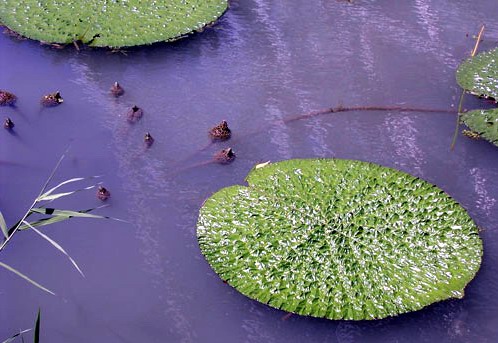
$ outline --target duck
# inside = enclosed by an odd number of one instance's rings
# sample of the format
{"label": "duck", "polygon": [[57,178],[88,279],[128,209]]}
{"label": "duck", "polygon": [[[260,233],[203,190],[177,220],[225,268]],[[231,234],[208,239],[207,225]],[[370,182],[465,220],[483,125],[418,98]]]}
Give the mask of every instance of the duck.
{"label": "duck", "polygon": [[13,121],[9,118],[7,117],[4,122],[4,128],[9,130],[13,129],[15,125]]}
{"label": "duck", "polygon": [[154,139],[148,131],[145,135],[144,140],[145,143],[147,147],[149,147],[153,144],[154,140]]}
{"label": "duck", "polygon": [[11,106],[15,105],[16,99],[17,101],[17,96],[12,93],[9,92],[4,90],[0,90],[0,106]]}
{"label": "duck", "polygon": [[117,97],[122,96],[125,92],[124,90],[118,82],[116,81],[112,86],[110,90],[111,94],[115,97]]}
{"label": "duck", "polygon": [[214,157],[214,162],[221,164],[228,164],[234,161],[236,157],[235,153],[234,153],[232,148],[226,148],[214,154],[213,159]]}
{"label": "duck", "polygon": [[41,101],[40,101],[43,106],[48,107],[52,107],[57,106],[63,103],[64,100],[63,99],[59,91],[56,92],[52,93],[51,93],[42,97]]}
{"label": "duck", "polygon": [[111,195],[111,193],[104,187],[103,186],[99,186],[97,192],[97,198],[102,201],[106,201]]}
{"label": "duck", "polygon": [[135,123],[139,120],[140,120],[143,115],[143,110],[137,106],[135,105],[126,113],[127,119],[127,121],[131,123]]}
{"label": "duck", "polygon": [[231,136],[231,131],[228,126],[227,122],[224,119],[222,122],[209,130],[209,135],[213,141],[223,141],[228,140]]}

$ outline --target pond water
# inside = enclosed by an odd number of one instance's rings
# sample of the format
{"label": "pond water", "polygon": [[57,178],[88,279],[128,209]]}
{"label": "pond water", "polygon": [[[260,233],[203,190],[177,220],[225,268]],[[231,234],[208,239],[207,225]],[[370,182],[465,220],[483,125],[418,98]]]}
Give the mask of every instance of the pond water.
{"label": "pond water", "polygon": [[[113,195],[100,213],[124,219],[130,223],[82,218],[46,227],[45,232],[61,244],[82,267],[85,279],[74,270],[66,258],[33,232],[20,232],[1,254],[1,259],[58,293],[52,297],[5,270],[0,270],[0,340],[32,325],[38,306],[42,309],[42,342],[498,342],[498,149],[485,141],[474,141],[459,135],[454,151],[449,149],[456,123],[456,114],[394,111],[345,112],[286,122],[292,116],[333,106],[393,106],[456,109],[461,92],[455,81],[455,67],[471,53],[480,24],[487,24],[480,51],[498,46],[497,1],[454,1],[420,0],[399,2],[377,1],[237,0],[215,27],[178,42],[113,53],[97,50],[54,49],[0,35],[0,88],[12,91],[19,97],[17,108],[0,108],[2,117],[10,116],[16,124],[15,133],[0,132],[0,208],[10,224],[25,212],[63,151],[71,147],[53,183],[72,177],[98,175]],[[445,301],[399,317],[370,322],[334,321],[285,314],[245,297],[220,280],[201,255],[195,235],[198,210],[206,198],[222,187],[240,183],[253,165],[259,162],[308,157],[333,157],[364,160],[399,169],[438,185],[463,205],[482,229],[484,252],[482,267],[461,300]],[[100,205],[93,190],[59,201],[56,207],[82,209]],[[234,132],[231,141],[210,145],[207,130],[225,118]],[[225,166],[209,163],[214,152],[230,145],[238,156],[234,163]],[[65,101],[60,107],[40,110],[39,97],[59,89]],[[144,118],[134,125],[127,123],[124,113],[135,104],[144,109]],[[113,81],[120,81],[127,93],[116,100],[108,94]],[[491,105],[468,96],[465,102],[466,109]],[[148,130],[156,140],[150,149],[144,148],[143,137]]]}

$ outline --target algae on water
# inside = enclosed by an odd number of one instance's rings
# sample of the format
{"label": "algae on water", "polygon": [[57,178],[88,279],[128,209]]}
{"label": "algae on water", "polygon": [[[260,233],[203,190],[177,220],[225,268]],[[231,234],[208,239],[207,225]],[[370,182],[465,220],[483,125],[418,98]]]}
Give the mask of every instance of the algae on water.
{"label": "algae on water", "polygon": [[289,160],[253,169],[247,177],[248,186],[233,186],[222,189],[210,197],[201,208],[198,222],[197,235],[201,251],[216,273],[243,294],[273,307],[298,314],[337,319],[357,320],[382,318],[420,309],[432,303],[449,298],[461,298],[466,285],[474,277],[481,263],[482,245],[476,225],[461,206],[436,186],[402,172],[365,162],[335,159],[311,159],[307,160]]}
{"label": "algae on water", "polygon": [[79,40],[92,46],[122,47],[140,45],[163,41],[169,41],[177,39],[187,34],[201,29],[208,24],[214,22],[224,13],[228,6],[228,0],[166,0],[162,1],[152,0],[49,0],[45,1],[25,0],[5,0],[0,2],[0,21],[10,29],[26,37],[49,43],[71,43]]}

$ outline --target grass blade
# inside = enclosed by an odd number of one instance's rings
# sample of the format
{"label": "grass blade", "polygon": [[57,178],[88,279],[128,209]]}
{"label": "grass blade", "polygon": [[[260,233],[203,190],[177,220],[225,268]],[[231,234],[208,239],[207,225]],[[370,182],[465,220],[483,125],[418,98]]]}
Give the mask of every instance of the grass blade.
{"label": "grass blade", "polygon": [[110,217],[104,216],[91,214],[79,211],[65,210],[60,210],[52,208],[32,208],[31,211],[35,213],[44,214],[55,216],[60,216],[69,218],[76,217],[96,218],[100,219],[104,218],[109,219],[113,219]]}
{"label": "grass blade", "polygon": [[62,197],[70,195],[75,193],[78,192],[91,189],[96,187],[96,185],[92,185],[84,188],[75,190],[75,191],[60,193],[46,195],[39,197],[37,201],[52,201]]}
{"label": "grass blade", "polygon": [[[58,222],[70,219],[71,218],[59,216],[55,216],[53,217],[49,217],[34,221],[29,223],[31,225],[35,227],[38,227],[52,224]],[[20,226],[19,225],[19,230],[25,230],[30,228],[31,227],[25,224]]]}
{"label": "grass blade", "polygon": [[34,334],[34,343],[39,343],[40,331],[40,318],[41,312],[39,308],[37,316],[35,323]]}
{"label": "grass blade", "polygon": [[[53,215],[55,216],[43,218],[29,223],[31,225],[35,227],[39,227],[70,219],[75,216],[71,216]],[[103,205],[98,207],[84,210],[77,211],[76,213],[83,214],[108,206],[109,205]],[[127,223],[127,221],[120,219],[112,217],[105,216],[101,216],[97,218],[101,218],[110,219],[114,220]],[[19,230],[25,230],[30,228],[28,225],[24,224],[19,226]],[[45,213],[44,208],[40,208],[41,212]],[[35,213],[40,213],[39,211]],[[78,215],[80,217],[82,216]]]}
{"label": "grass blade", "polygon": [[33,329],[25,329],[27,330],[23,330],[9,338],[3,341],[2,343],[9,343],[15,340],[15,338],[16,338],[27,332],[31,331]]}
{"label": "grass blade", "polygon": [[37,287],[53,295],[55,295],[55,293],[44,287],[38,283],[28,277],[22,273],[13,268],[8,265],[3,263],[4,262],[0,262],[0,266],[16,274],[20,277],[24,279],[32,284]]}
{"label": "grass blade", "polygon": [[[38,227],[52,224],[58,222],[70,219],[70,217],[56,216],[52,216],[54,217],[48,217],[37,220],[29,223],[31,225],[35,227]],[[91,211],[103,207],[101,206],[102,207],[93,208],[85,210],[81,210],[78,212],[85,213],[89,212]],[[24,224],[19,226],[19,230],[23,230],[30,229],[28,225]]]}
{"label": "grass blade", "polygon": [[95,179],[101,176],[92,176],[90,177],[81,177],[69,179],[62,182],[57,185],[44,193],[38,196],[39,197],[35,200],[38,202],[39,201],[47,200],[46,198],[49,196],[56,190],[64,185],[74,182],[91,179]]}
{"label": "grass blade", "polygon": [[6,223],[2,213],[1,214],[1,210],[0,213],[0,228],[2,232],[6,239],[7,237],[8,239],[9,235]]}
{"label": "grass blade", "polygon": [[83,277],[85,276],[75,261],[59,244],[49,237],[28,223],[29,222],[24,221],[23,223],[27,225],[35,232],[50,243],[51,244],[57,249],[63,253],[70,261],[73,265]]}

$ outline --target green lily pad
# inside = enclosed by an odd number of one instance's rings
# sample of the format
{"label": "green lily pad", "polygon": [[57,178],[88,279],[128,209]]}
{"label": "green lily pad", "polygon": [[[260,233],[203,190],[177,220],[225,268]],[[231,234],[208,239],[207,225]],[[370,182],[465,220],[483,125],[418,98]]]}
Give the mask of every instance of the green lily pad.
{"label": "green lily pad", "polygon": [[199,30],[218,19],[228,7],[228,0],[166,0],[162,1],[150,0],[51,0],[44,1],[26,0],[5,0],[0,2],[0,21],[10,29],[29,38],[51,43],[60,43],[64,44],[79,40],[92,46],[122,47],[140,45],[163,41],[169,41],[177,39],[189,33]]}
{"label": "green lily pad", "polygon": [[461,64],[457,70],[456,76],[458,84],[464,89],[475,95],[498,100],[498,48],[490,51],[480,53],[473,57],[468,59]]}
{"label": "green lily pad", "polygon": [[463,208],[436,186],[402,172],[365,162],[335,159],[312,159],[308,160],[288,160],[252,170],[247,177],[248,186],[233,186],[220,190],[207,199],[200,211],[197,230],[198,241],[202,252],[216,273],[243,294],[273,307],[298,314],[337,319],[357,320],[382,318],[420,309],[432,303],[449,298],[462,298],[465,285],[473,279],[481,263],[482,243],[476,226]]}
{"label": "green lily pad", "polygon": [[489,110],[476,110],[467,112],[461,115],[461,119],[470,129],[478,133],[480,137],[484,138],[493,144],[498,146],[498,109],[493,109]]}

